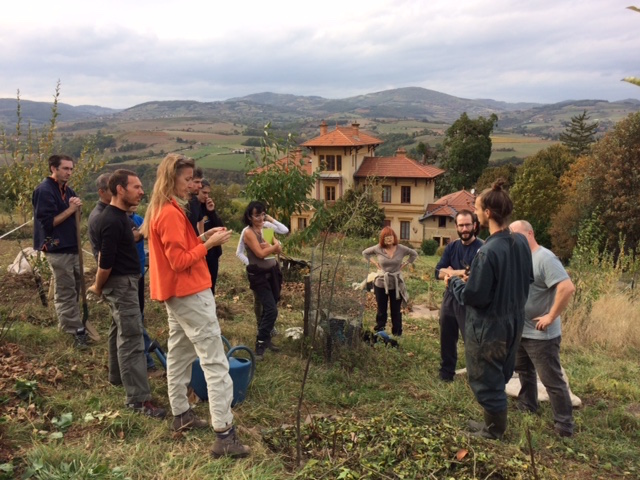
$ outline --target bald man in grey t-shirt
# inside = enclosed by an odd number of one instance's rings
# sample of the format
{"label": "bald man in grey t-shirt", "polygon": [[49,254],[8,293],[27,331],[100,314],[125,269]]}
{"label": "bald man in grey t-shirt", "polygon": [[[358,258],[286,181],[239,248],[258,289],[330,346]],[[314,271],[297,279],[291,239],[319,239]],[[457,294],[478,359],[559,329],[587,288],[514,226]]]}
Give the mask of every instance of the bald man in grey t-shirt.
{"label": "bald man in grey t-shirt", "polygon": [[560,315],[566,308],[575,290],[573,283],[558,258],[549,250],[541,246],[537,242],[531,225],[525,221],[516,221],[510,225],[511,231],[522,234],[526,237],[532,252],[534,283],[531,284],[525,310],[525,322],[521,341],[517,355],[515,370],[519,376],[521,388],[518,398],[518,405],[521,410],[536,412],[538,407],[536,371],[549,395],[554,418],[554,430],[559,436],[572,437],[574,427],[571,400],[567,384],[563,377],[559,354],[561,339],[561,320]]}

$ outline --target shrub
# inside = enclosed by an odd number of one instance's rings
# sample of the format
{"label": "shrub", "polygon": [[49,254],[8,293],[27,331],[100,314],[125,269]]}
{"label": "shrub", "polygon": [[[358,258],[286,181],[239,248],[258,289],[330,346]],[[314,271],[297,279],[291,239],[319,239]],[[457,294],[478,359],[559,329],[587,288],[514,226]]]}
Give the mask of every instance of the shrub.
{"label": "shrub", "polygon": [[443,245],[437,248],[436,253],[435,251],[436,256],[440,256],[441,257],[444,253],[444,251],[446,247],[447,246]]}
{"label": "shrub", "polygon": [[439,245],[437,241],[432,239],[424,239],[421,245],[421,249],[424,254],[429,256],[433,256],[436,252],[438,248]]}

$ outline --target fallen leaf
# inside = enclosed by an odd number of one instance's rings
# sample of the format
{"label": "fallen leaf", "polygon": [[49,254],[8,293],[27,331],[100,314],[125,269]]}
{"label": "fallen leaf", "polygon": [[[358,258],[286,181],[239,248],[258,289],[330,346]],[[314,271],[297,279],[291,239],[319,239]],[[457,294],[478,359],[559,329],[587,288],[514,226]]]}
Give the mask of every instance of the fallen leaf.
{"label": "fallen leaf", "polygon": [[468,453],[468,450],[466,449],[459,449],[456,455],[456,459],[459,461],[460,461],[466,457]]}

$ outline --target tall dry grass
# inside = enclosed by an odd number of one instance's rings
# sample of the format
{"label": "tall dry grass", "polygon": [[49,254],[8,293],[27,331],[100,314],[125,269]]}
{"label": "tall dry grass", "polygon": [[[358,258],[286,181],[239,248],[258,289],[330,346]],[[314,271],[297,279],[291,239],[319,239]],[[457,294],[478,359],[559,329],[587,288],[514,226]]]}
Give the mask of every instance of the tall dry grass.
{"label": "tall dry grass", "polygon": [[616,350],[622,350],[628,348],[640,348],[640,305],[637,300],[628,294],[610,292],[594,301],[590,309],[585,305],[576,305],[568,311],[568,315],[563,321],[563,341],[569,344],[585,346],[592,345],[600,345]]}

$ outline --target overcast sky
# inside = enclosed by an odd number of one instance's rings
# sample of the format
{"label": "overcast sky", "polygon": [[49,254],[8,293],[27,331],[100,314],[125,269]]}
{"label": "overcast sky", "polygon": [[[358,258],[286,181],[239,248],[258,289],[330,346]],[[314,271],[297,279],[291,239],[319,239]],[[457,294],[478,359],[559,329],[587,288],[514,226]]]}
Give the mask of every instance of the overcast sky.
{"label": "overcast sky", "polygon": [[613,99],[640,98],[640,88],[621,81],[625,76],[640,76],[640,14],[624,7],[640,4],[640,0],[478,0],[474,1],[428,0],[223,0],[219,1],[117,0],[35,0],[3,2],[0,17],[0,98],[15,98],[18,89],[25,100],[51,101],[58,78],[61,82],[61,102],[76,105],[86,104],[123,109],[149,100],[181,100],[216,101],[265,91],[339,98],[416,85],[463,98],[488,98],[510,102],[525,101],[548,103],[571,99]]}

